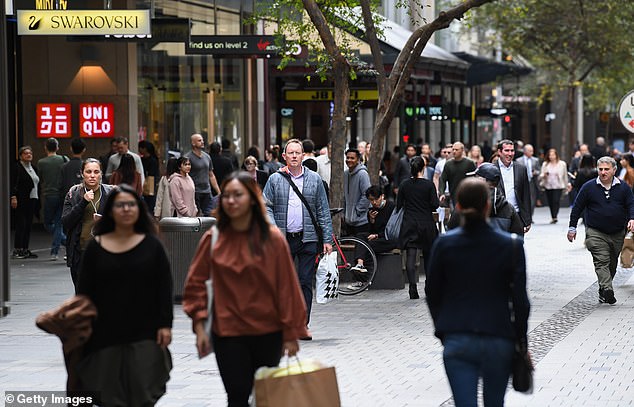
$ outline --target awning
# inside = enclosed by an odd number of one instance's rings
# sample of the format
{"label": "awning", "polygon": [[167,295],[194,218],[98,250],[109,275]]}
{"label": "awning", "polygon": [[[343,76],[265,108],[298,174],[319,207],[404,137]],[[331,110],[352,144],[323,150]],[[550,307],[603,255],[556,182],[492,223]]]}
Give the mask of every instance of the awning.
{"label": "awning", "polygon": [[519,65],[511,62],[499,62],[480,56],[478,56],[464,52],[456,52],[452,54],[469,63],[470,66],[467,72],[467,85],[471,86],[494,82],[502,78],[510,76],[522,76],[527,75],[533,72],[532,67]]}

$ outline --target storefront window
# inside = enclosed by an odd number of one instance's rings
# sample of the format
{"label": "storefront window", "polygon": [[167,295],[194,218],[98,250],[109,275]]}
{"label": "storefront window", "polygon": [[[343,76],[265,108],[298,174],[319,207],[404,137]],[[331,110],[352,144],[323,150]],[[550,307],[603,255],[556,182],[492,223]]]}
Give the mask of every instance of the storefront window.
{"label": "storefront window", "polygon": [[[242,59],[228,58],[216,58],[211,55],[186,55],[184,43],[138,43],[138,118],[140,139],[146,138],[155,145],[161,158],[165,160],[171,151],[174,156],[190,150],[190,136],[195,133],[203,134],[206,144],[228,138],[239,155],[244,142],[245,112],[245,63]],[[192,22],[191,35],[240,35],[240,13],[171,1],[158,1],[157,8],[167,17],[190,18]]]}

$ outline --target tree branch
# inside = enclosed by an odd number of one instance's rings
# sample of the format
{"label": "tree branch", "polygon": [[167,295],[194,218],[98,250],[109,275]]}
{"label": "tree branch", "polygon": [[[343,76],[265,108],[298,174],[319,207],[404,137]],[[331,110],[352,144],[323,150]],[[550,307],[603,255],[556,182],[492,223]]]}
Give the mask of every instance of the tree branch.
{"label": "tree branch", "polygon": [[378,79],[377,77],[379,92],[380,96],[387,87],[387,78],[383,61],[380,47],[376,32],[376,28],[374,22],[370,5],[368,0],[361,0],[360,2],[365,29],[365,36],[370,48],[373,59],[374,67],[378,72]]}

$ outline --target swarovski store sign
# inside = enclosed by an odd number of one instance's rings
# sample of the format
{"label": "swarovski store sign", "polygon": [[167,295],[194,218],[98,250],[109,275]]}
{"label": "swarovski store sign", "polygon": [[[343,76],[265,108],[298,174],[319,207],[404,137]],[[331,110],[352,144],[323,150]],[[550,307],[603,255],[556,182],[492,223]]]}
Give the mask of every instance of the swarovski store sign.
{"label": "swarovski store sign", "polygon": [[18,35],[151,35],[149,10],[21,10],[17,10]]}

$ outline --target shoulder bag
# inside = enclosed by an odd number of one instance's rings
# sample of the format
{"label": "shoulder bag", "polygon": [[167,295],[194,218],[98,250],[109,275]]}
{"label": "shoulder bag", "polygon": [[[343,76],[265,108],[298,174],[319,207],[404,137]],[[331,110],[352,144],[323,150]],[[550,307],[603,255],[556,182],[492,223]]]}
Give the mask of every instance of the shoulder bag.
{"label": "shoulder bag", "polygon": [[395,241],[399,239],[403,218],[404,208],[398,209],[395,207],[386,225],[385,232],[385,236],[386,240],[391,241]]}
{"label": "shoulder bag", "polygon": [[322,251],[324,239],[323,238],[323,229],[319,224],[306,199],[288,174],[282,171],[278,171],[282,176],[290,185],[294,191],[300,199],[306,208],[309,214],[317,235],[318,241],[317,251],[320,252]]}

